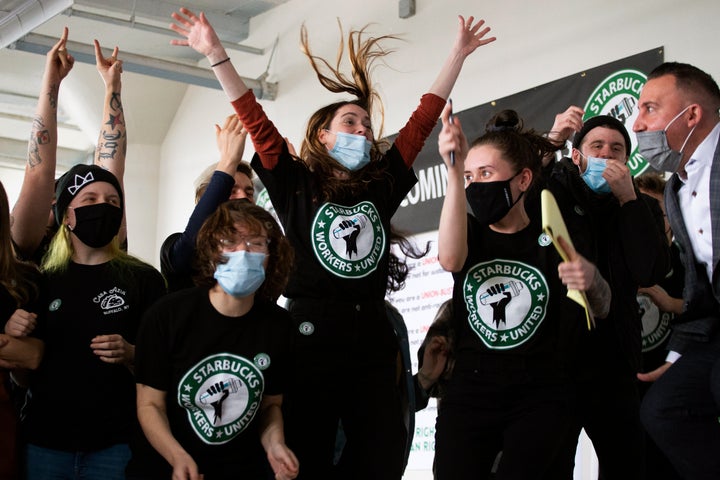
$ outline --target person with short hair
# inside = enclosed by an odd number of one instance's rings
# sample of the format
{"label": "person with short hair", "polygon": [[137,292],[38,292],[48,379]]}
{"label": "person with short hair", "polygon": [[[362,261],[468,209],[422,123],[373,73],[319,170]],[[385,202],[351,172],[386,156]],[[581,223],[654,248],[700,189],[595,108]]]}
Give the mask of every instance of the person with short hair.
{"label": "person with short hair", "polygon": [[223,127],[215,125],[217,145],[220,152],[220,161],[207,168],[198,178],[195,194],[195,207],[183,232],[177,232],[168,236],[161,246],[160,255],[161,270],[168,283],[168,290],[172,292],[194,286],[193,278],[194,272],[193,264],[196,253],[196,243],[197,233],[205,220],[217,209],[220,204],[230,199],[245,199],[254,204],[254,189],[252,168],[242,159],[247,133],[237,116],[233,114],[227,117]]}
{"label": "person with short hair", "polygon": [[717,166],[720,162],[720,89],[711,75],[688,63],[666,62],[655,68],[650,74],[640,94],[638,114],[633,129],[637,137],[639,151],[651,166],[657,170],[670,173],[664,195],[666,211],[685,270],[682,314],[676,318],[669,346],[671,352],[665,365],[652,375],[642,376],[643,380],[654,380],[642,403],[641,418],[646,429],[683,478],[702,479],[720,478],[720,356],[720,276],[716,273],[720,256],[720,232],[717,227],[720,216],[720,177]]}
{"label": "person with short hair", "polygon": [[[575,431],[568,441],[576,447],[582,428],[586,431],[598,457],[600,476],[607,479],[629,478],[642,479],[644,474],[644,433],[639,417],[639,396],[636,375],[642,368],[642,326],[637,299],[638,287],[651,287],[663,279],[669,268],[669,249],[665,239],[662,212],[654,200],[638,191],[627,163],[632,149],[629,133],[621,121],[609,115],[599,115],[582,120],[585,112],[577,106],[572,106],[556,116],[554,124],[548,135],[551,140],[562,145],[572,137],[571,155],[547,166],[549,173],[544,186],[554,194],[566,221],[585,225],[577,233],[589,250],[581,250],[598,268],[611,286],[613,299],[609,316],[581,338],[580,356],[574,370],[574,383],[578,397]],[[564,451],[568,454],[556,462],[553,478],[572,479],[574,469],[575,449]]]}

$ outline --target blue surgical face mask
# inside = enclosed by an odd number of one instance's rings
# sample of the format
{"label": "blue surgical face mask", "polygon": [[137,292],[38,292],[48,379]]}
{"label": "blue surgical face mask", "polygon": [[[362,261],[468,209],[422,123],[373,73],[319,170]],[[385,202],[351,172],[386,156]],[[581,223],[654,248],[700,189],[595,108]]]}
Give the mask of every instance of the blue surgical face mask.
{"label": "blue surgical face mask", "polygon": [[329,154],[344,167],[351,171],[358,171],[370,162],[370,151],[372,146],[372,142],[368,141],[365,136],[361,135],[350,134],[342,132],[333,132],[326,129],[327,132],[336,136],[335,143]]}
{"label": "blue surgical face mask", "polygon": [[262,284],[265,278],[265,270],[263,265],[266,255],[265,253],[257,253],[240,250],[232,252],[224,252],[223,254],[228,260],[226,263],[217,265],[214,276],[223,290],[228,294],[234,297],[245,297],[254,293]]}
{"label": "blue surgical face mask", "polygon": [[689,133],[679,151],[673,150],[670,147],[667,140],[667,129],[691,106],[688,106],[675,116],[667,125],[663,130],[636,132],[636,136],[638,143],[638,149],[641,154],[652,167],[659,171],[665,171],[673,173],[678,170],[682,157],[682,153],[690,137],[694,131],[695,127]]}
{"label": "blue surgical face mask", "polygon": [[587,162],[585,171],[579,175],[589,188],[594,192],[598,194],[606,194],[611,193],[611,189],[603,175],[607,165],[607,159],[587,156],[578,151],[580,155],[584,157]]}

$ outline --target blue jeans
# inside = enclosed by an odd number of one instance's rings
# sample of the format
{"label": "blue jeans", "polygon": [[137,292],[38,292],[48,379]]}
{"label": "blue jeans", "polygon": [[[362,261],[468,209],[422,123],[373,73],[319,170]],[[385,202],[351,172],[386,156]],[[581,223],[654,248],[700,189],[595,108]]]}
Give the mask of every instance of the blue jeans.
{"label": "blue jeans", "polygon": [[27,480],[125,480],[125,467],[131,456],[128,444],[118,444],[105,449],[89,452],[69,452],[44,448],[29,444],[26,448],[26,460]]}

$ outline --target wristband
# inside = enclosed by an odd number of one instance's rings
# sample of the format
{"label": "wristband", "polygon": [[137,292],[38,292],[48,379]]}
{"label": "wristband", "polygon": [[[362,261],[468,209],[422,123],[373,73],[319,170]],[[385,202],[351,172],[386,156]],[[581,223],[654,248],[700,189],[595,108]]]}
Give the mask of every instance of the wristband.
{"label": "wristband", "polygon": [[227,58],[216,63],[211,65],[211,68],[213,68],[227,62],[231,60],[229,56],[228,58]]}

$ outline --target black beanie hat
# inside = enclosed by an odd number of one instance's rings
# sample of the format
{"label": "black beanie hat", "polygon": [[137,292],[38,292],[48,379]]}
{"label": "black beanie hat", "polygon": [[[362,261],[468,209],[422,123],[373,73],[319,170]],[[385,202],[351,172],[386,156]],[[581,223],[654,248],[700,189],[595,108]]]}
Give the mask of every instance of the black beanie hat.
{"label": "black beanie hat", "polygon": [[626,151],[626,156],[629,157],[631,152],[631,141],[628,132],[623,123],[613,117],[606,115],[600,115],[590,118],[585,121],[580,131],[575,134],[572,146],[579,150],[582,141],[588,132],[597,127],[605,127],[613,129],[621,133],[625,139]]}
{"label": "black beanie hat", "polygon": [[55,196],[57,200],[53,210],[57,225],[60,226],[65,212],[72,199],[86,186],[92,183],[100,181],[110,183],[117,191],[120,197],[120,209],[124,208],[123,192],[119,182],[115,176],[109,171],[95,165],[78,164],[74,166],[57,180]]}

